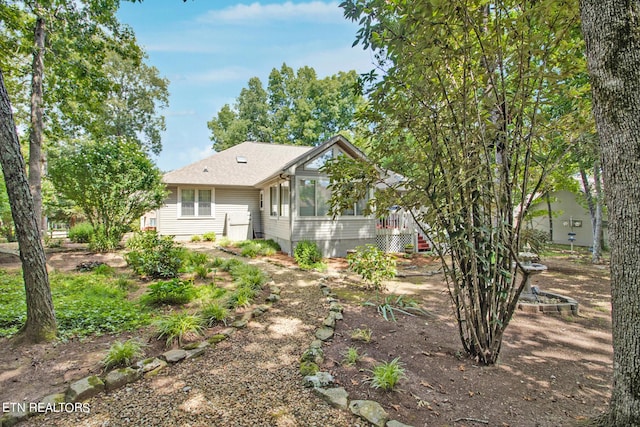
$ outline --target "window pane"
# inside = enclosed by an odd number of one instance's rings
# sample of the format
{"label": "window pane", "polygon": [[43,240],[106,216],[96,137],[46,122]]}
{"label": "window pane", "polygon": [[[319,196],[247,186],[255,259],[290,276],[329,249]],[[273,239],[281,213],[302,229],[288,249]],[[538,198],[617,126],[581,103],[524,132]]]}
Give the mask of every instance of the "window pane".
{"label": "window pane", "polygon": [[272,186],[271,188],[270,186],[270,215],[273,216],[277,216],[278,202],[277,188],[276,186]]}
{"label": "window pane", "polygon": [[299,204],[299,212],[300,216],[315,216],[315,180],[301,179],[298,182]]}
{"label": "window pane", "polygon": [[356,211],[355,215],[362,216],[366,215],[364,214],[367,202],[367,198],[363,198],[356,203]]}
{"label": "window pane", "polygon": [[329,179],[323,178],[318,180],[317,191],[317,216],[324,216],[328,214],[329,210],[329,201],[331,197],[331,190],[328,188],[330,183]]}
{"label": "window pane", "polygon": [[289,182],[284,183],[280,184],[280,205],[279,212],[280,216],[289,217]]}
{"label": "window pane", "polygon": [[327,162],[333,158],[333,153],[331,149],[326,151],[317,157],[306,164],[304,168],[307,170],[318,170],[324,166]]}
{"label": "window pane", "polygon": [[181,190],[181,216],[195,216],[195,190],[192,189],[188,190]]}
{"label": "window pane", "polygon": [[198,190],[198,216],[211,216],[211,190]]}

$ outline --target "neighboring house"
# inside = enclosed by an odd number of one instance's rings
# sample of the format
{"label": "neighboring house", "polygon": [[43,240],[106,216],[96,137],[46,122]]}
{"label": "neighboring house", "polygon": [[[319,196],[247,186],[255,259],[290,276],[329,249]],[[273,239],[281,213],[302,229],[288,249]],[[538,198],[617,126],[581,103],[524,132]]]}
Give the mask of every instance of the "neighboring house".
{"label": "neighboring house", "polygon": [[[574,233],[574,245],[589,247],[593,246],[593,230],[590,213],[586,207],[579,203],[577,195],[570,191],[563,190],[554,192],[550,196],[552,201],[551,205],[553,226],[553,243],[562,244],[570,244],[569,233]],[[532,219],[531,224],[533,228],[547,232],[549,232],[549,221],[548,216],[538,216]],[[606,218],[603,218],[604,242],[608,243],[608,229],[606,226]],[[537,208],[538,210],[543,209],[546,204],[542,203]]]}
{"label": "neighboring house", "polygon": [[166,173],[163,178],[169,192],[165,205],[147,217],[147,221],[154,217],[156,230],[163,235],[174,235],[177,240],[186,240],[209,231],[236,241],[260,237],[278,242],[284,252],[291,254],[297,243],[303,240],[314,241],[321,249],[324,256],[344,256],[348,250],[360,245],[376,243],[377,219],[363,214],[365,201],[354,204],[353,208],[335,219],[328,216],[330,194],[328,177],[319,170],[328,160],[342,154],[355,158],[364,157],[362,152],[343,137],[338,135],[315,147],[283,145],[267,143],[245,142],[179,169]]}

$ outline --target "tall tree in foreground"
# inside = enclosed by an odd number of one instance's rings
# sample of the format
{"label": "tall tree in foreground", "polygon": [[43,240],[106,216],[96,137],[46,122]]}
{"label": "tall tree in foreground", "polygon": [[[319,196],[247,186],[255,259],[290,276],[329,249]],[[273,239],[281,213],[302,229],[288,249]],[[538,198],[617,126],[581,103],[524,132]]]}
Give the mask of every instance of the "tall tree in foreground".
{"label": "tall tree in foreground", "polygon": [[[405,179],[376,196],[376,209],[383,211],[386,206],[399,205],[414,213],[418,223],[431,225],[443,263],[464,350],[482,364],[494,364],[498,359],[504,332],[517,305],[527,271],[519,261],[520,233],[524,216],[544,179],[562,158],[571,141],[565,138],[573,121],[551,110],[552,101],[568,86],[562,83],[582,67],[577,1],[540,0],[468,1],[463,0],[410,2],[398,0],[347,0],[342,3],[347,17],[360,22],[358,42],[375,50],[382,76],[371,75],[370,107],[365,116],[372,130],[369,146],[365,150],[373,162],[402,175]],[[340,159],[330,167],[335,212],[348,205],[341,202],[344,197],[356,198],[377,177],[366,175],[360,165],[349,164],[347,159]]]}
{"label": "tall tree in foreground", "polygon": [[27,316],[26,322],[20,333],[27,341],[36,342],[54,339],[57,329],[56,322],[50,290],[44,250],[39,234],[37,218],[34,212],[33,202],[26,176],[26,166],[20,150],[20,146],[8,96],[5,88],[3,75],[0,69],[0,158],[20,250],[20,255],[26,294]]}
{"label": "tall tree in foreground", "polygon": [[640,426],[640,307],[640,81],[640,2],[619,0],[581,0],[582,27],[586,45],[587,58],[593,93],[593,109],[600,142],[600,149],[608,209],[611,263],[612,320],[614,357],[613,389],[608,417],[602,424],[614,426]]}

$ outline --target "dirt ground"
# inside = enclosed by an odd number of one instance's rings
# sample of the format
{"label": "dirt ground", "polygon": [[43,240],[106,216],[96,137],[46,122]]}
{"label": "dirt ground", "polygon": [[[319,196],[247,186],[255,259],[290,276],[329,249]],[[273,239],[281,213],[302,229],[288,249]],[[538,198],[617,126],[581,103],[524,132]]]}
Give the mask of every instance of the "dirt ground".
{"label": "dirt ground", "polygon": [[[578,316],[517,313],[505,333],[499,364],[491,367],[480,366],[464,356],[450,305],[450,300],[437,261],[421,256],[409,260],[399,257],[399,272],[403,277],[387,282],[387,294],[404,295],[417,301],[430,315],[411,317],[398,313],[396,322],[385,321],[374,307],[363,305],[364,301],[375,301],[376,295],[360,287],[357,276],[346,273],[346,262],[341,259],[329,260],[328,283],[345,308],[343,321],[338,323],[334,339],[324,346],[325,360],[324,366],[349,393],[351,399],[372,399],[380,402],[395,419],[414,426],[550,426],[577,425],[606,411],[610,392],[612,361],[609,284],[608,266],[592,266],[577,257],[567,256],[542,259],[549,271],[533,278],[533,284],[544,290],[569,296],[579,301]],[[108,336],[33,346],[14,347],[5,339],[0,339],[0,402],[34,401],[50,392],[59,391],[72,380],[101,370],[99,363],[112,341],[136,336],[149,337],[149,330],[117,337]],[[399,357],[406,373],[395,391],[383,392],[369,387],[370,370],[375,364]],[[92,260],[96,256],[84,252],[52,253],[47,263],[53,268],[71,271],[79,262]],[[348,347],[356,347],[365,357],[354,366],[344,365],[343,360]],[[351,340],[351,330],[368,328],[373,331],[371,343]],[[291,258],[280,254],[269,261],[283,268],[296,268]],[[17,260],[0,255],[0,269],[15,268]],[[97,259],[122,269],[122,257],[110,254],[108,259]]]}

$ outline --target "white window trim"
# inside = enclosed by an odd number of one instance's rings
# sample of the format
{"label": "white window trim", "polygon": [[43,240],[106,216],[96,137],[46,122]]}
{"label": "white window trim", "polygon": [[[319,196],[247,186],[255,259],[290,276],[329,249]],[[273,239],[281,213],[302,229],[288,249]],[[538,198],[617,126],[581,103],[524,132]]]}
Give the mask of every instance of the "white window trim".
{"label": "white window trim", "polygon": [[[178,187],[177,202],[177,219],[215,219],[216,210],[215,207],[215,188],[211,187],[183,186],[185,187]],[[198,215],[199,210],[198,205],[199,190],[211,190],[211,215],[207,216],[202,216]],[[183,189],[186,190],[194,190],[194,215],[190,216],[182,216],[182,193]]]}

